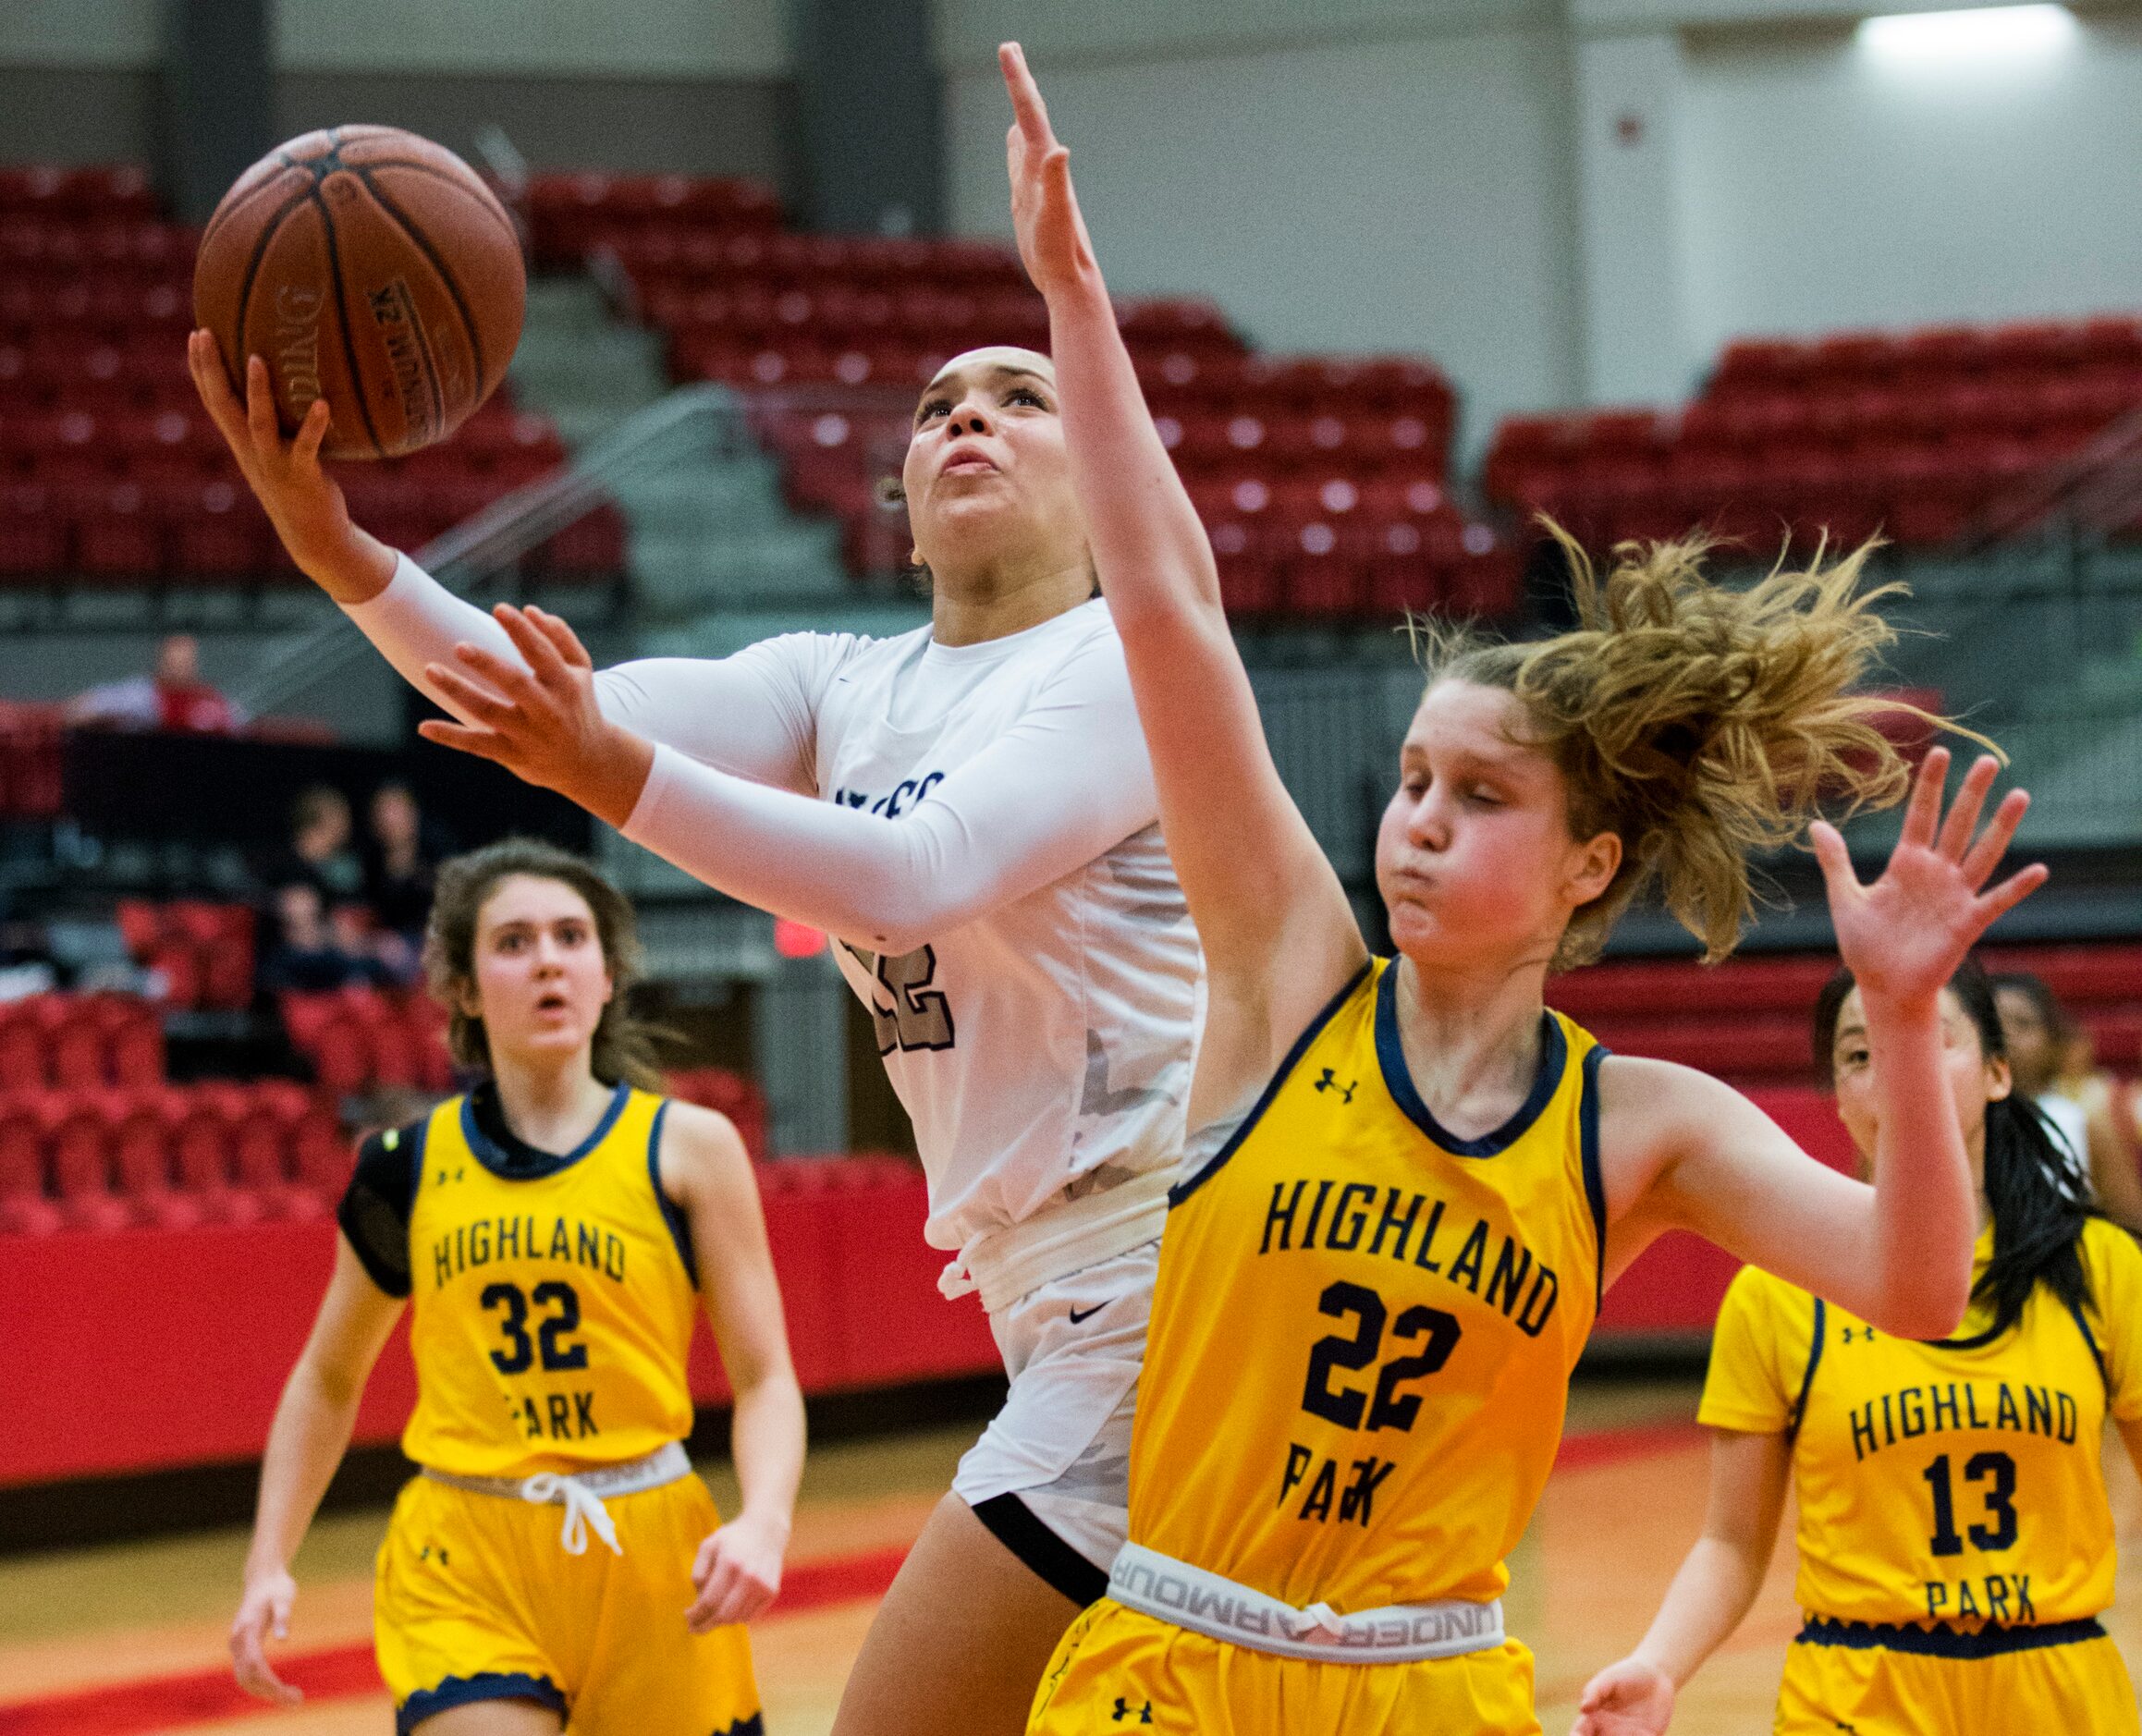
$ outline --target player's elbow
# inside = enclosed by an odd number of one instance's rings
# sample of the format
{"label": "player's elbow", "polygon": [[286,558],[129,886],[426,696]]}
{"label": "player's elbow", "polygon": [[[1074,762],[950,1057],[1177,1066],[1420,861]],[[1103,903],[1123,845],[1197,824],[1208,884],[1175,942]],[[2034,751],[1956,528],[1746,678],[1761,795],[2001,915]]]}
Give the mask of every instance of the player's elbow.
{"label": "player's elbow", "polygon": [[1969,1307],[1971,1286],[1968,1267],[1957,1272],[1943,1271],[1918,1276],[1914,1282],[1891,1284],[1877,1307],[1866,1314],[1869,1324],[1895,1338],[1925,1341],[1950,1338],[1961,1324]]}
{"label": "player's elbow", "polygon": [[851,925],[836,929],[845,938],[857,938],[882,957],[898,958],[919,950],[950,929],[959,926],[981,913],[983,907],[972,900],[946,896],[941,892],[918,898],[912,888],[888,883],[883,889],[886,896],[866,902],[851,913]]}

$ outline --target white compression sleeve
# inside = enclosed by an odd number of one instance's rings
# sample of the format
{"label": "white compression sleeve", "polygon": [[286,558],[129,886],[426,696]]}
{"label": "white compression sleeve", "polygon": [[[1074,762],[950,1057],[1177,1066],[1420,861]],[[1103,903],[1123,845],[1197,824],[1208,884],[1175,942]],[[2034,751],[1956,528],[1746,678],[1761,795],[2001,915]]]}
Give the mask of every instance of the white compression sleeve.
{"label": "white compression sleeve", "polygon": [[901,952],[1083,866],[1154,820],[1157,812],[1150,767],[1118,643],[1110,637],[1066,663],[1013,727],[934,787],[917,805],[893,818],[758,787],[662,749],[624,834],[705,883],[751,904],[886,952]]}
{"label": "white compression sleeve", "polygon": [[[663,745],[746,778],[790,789],[813,791],[816,698],[853,640],[848,635],[792,634],[754,645],[726,659],[658,658],[637,661],[600,672],[594,680],[604,715]],[[427,664],[453,666],[457,642],[473,643],[509,662],[520,659],[505,630],[486,612],[454,594],[404,554],[386,590],[364,604],[344,605],[344,612],[406,679],[448,711],[455,709],[424,677]]]}

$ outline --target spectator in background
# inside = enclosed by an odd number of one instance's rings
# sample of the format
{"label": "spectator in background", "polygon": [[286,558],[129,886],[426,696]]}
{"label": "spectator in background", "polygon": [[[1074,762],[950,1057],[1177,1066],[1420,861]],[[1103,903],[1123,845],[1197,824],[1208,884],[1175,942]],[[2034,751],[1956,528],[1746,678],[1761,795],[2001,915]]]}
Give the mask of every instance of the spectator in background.
{"label": "spectator in background", "polygon": [[317,784],[301,791],[292,806],[290,843],[269,861],[262,877],[274,895],[291,883],[303,882],[316,889],[323,911],[333,903],[357,898],[361,888],[362,870],[351,849],[352,819],[349,802],[337,789]]}
{"label": "spectator in background", "polygon": [[246,723],[244,712],[200,676],[198,642],[192,634],[173,633],[161,640],[152,673],[94,687],[71,701],[66,711],[69,723],[123,728],[214,734],[235,733]]}
{"label": "spectator in background", "polygon": [[447,852],[431,834],[412,792],[403,783],[390,782],[378,787],[369,805],[363,889],[376,926],[373,939],[375,952],[393,971],[399,983],[416,980],[424,930],[433,899],[437,863]]}
{"label": "spectator in background", "polygon": [[2120,1124],[2115,1083],[2093,1068],[2089,1035],[2076,1025],[2046,984],[2034,974],[2015,972],[1994,977],[1996,1000],[2017,1090],[2034,1101],[2068,1151],[2087,1172],[2099,1203],[2108,1216],[2142,1234],[2142,1178],[2129,1137]]}
{"label": "spectator in background", "polygon": [[354,983],[375,983],[382,972],[374,960],[347,947],[348,923],[331,925],[326,905],[316,884],[300,877],[284,883],[272,895],[269,921],[270,944],[263,950],[258,986],[267,994],[331,992]]}

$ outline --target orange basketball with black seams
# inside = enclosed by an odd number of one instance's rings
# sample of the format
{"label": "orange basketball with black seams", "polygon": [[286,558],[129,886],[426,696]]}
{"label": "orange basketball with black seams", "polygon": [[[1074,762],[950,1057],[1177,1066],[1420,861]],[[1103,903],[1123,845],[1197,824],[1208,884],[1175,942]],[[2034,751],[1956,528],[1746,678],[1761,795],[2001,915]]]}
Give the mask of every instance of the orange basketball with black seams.
{"label": "orange basketball with black seams", "polygon": [[331,458],[370,458],[408,454],[447,437],[497,387],[518,342],[525,308],[526,278],[520,238],[512,218],[482,179],[454,153],[405,130],[379,126],[349,126],[308,133],[281,146],[242,175],[222,200],[203,233],[193,278],[196,322],[214,334],[241,397],[245,358],[259,353],[268,365],[282,428],[293,434],[314,399],[326,397],[333,419],[323,450]]}

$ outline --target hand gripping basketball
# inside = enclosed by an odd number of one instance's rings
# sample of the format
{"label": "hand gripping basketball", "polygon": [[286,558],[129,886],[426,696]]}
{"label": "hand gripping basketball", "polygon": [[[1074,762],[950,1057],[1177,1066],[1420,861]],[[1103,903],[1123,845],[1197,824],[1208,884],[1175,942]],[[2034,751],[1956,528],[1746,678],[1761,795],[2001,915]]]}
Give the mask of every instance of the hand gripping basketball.
{"label": "hand gripping basketball", "polygon": [[189,335],[187,358],[198,395],[295,564],[339,602],[361,603],[383,589],[394,574],[395,553],[351,523],[342,491],[322,467],[319,456],[331,422],[331,410],[324,397],[313,401],[295,437],[286,440],[281,434],[265,362],[256,354],[246,361],[247,397],[242,407],[233,392],[214,335],[201,328]]}
{"label": "hand gripping basketball", "polygon": [[1901,835],[1882,875],[1870,886],[1859,883],[1841,834],[1826,822],[1813,826],[1810,839],[1825,877],[1840,954],[1868,998],[1918,1007],[1932,1003],[1989,924],[2045,882],[2049,872],[2042,864],[2026,867],[1989,890],[1981,891],[2008,850],[2030,801],[2024,790],[2011,789],[1981,833],[1978,821],[1999,767],[1990,755],[1974,764],[1945,819],[1941,812],[1950,754],[1939,747],[1928,753],[1915,780]]}

